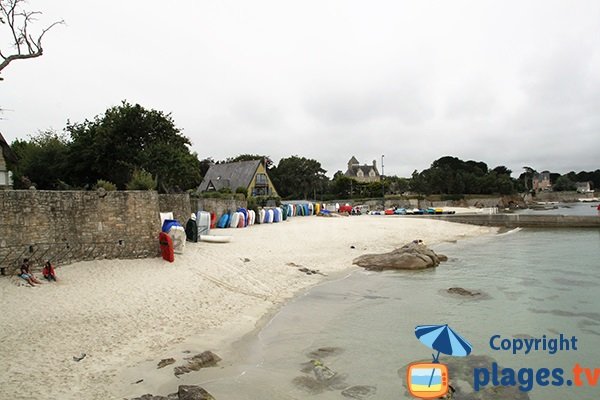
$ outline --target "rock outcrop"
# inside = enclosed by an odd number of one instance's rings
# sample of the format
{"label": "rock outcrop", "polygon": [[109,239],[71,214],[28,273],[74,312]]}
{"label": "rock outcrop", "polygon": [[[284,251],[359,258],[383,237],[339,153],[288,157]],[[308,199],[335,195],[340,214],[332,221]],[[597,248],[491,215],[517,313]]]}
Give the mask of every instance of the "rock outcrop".
{"label": "rock outcrop", "polygon": [[216,366],[221,359],[218,355],[210,351],[203,351],[205,352],[196,355],[190,358],[186,359],[188,361],[187,365],[178,366],[174,368],[175,377],[193,371],[197,371],[203,368],[212,367]]}
{"label": "rock outcrop", "polygon": [[178,387],[178,392],[170,394],[167,396],[155,396],[150,394],[146,394],[140,397],[134,398],[130,400],[215,400],[215,398],[208,392],[200,386],[190,385],[182,385]]}
{"label": "rock outcrop", "polygon": [[353,263],[368,270],[380,271],[387,270],[417,270],[436,267],[443,261],[447,261],[447,257],[443,255],[438,255],[419,240],[416,240],[405,245],[400,248],[384,254],[368,254],[360,256],[353,260]]}

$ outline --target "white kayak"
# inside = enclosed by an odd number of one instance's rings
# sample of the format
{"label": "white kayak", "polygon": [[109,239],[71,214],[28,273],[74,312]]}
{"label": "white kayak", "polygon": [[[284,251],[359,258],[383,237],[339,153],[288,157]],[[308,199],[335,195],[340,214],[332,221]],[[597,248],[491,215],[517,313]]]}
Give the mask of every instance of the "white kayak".
{"label": "white kayak", "polygon": [[232,238],[231,236],[211,235],[199,235],[199,240],[204,242],[219,243],[226,243],[230,242]]}

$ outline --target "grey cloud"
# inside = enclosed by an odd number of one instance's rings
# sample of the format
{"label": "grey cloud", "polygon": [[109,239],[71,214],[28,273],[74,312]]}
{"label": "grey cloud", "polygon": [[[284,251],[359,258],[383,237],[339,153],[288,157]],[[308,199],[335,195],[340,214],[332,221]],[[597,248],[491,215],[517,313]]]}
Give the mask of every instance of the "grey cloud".
{"label": "grey cloud", "polygon": [[418,124],[434,116],[434,108],[421,88],[414,84],[407,83],[403,85],[380,88],[376,87],[371,87],[362,90],[340,89],[329,90],[325,89],[309,98],[305,103],[305,109],[307,113],[322,123],[330,125],[343,125],[366,124],[378,119],[391,119],[404,124]]}

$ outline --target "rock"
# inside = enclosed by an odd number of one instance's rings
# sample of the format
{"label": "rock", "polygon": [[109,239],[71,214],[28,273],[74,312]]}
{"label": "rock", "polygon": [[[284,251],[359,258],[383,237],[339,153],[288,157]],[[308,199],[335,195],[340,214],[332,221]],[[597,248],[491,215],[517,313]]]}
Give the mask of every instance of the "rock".
{"label": "rock", "polygon": [[414,241],[388,253],[380,254],[368,254],[360,256],[353,260],[353,263],[368,270],[378,271],[399,269],[404,270],[416,270],[437,267],[441,261],[446,261],[447,257],[443,255],[438,255],[421,242]]}
{"label": "rock", "polygon": [[205,351],[201,353],[192,357],[190,361],[194,364],[200,367],[200,368],[216,366],[218,362],[222,360],[219,356],[214,353],[210,351]]}
{"label": "rock", "polygon": [[159,369],[163,368],[168,365],[175,363],[176,360],[173,358],[169,358],[165,359],[162,359],[158,364],[157,369]]}
{"label": "rock", "polygon": [[360,385],[356,386],[353,386],[349,388],[342,391],[341,394],[345,397],[361,400],[366,398],[376,393],[376,387],[372,386],[365,386]]}
{"label": "rock", "polygon": [[145,394],[140,397],[134,398],[130,400],[170,400],[166,397],[162,396],[155,396],[151,394]]}
{"label": "rock", "polygon": [[184,374],[191,372],[191,370],[186,366],[178,366],[174,368],[174,375],[177,377]]}
{"label": "rock", "polygon": [[321,360],[310,360],[313,365],[313,371],[318,382],[322,382],[327,381],[333,378],[336,374],[336,372],[332,370],[328,367],[323,364]]}
{"label": "rock", "polygon": [[344,349],[343,349],[339,347],[321,347],[317,349],[308,353],[307,356],[313,358],[321,358],[325,357],[338,355],[344,352]]}
{"label": "rock", "polygon": [[204,389],[202,387],[190,385],[181,385],[178,389],[178,400],[215,400],[213,396]]}
{"label": "rock", "polygon": [[447,292],[451,294],[456,294],[456,295],[473,297],[474,296],[478,296],[482,294],[479,292],[472,291],[459,287],[453,287],[448,289],[447,288]]}
{"label": "rock", "polygon": [[187,359],[189,364],[181,366],[174,367],[174,371],[175,377],[193,371],[197,371],[203,368],[216,366],[221,359],[218,355],[210,351],[206,351]]}

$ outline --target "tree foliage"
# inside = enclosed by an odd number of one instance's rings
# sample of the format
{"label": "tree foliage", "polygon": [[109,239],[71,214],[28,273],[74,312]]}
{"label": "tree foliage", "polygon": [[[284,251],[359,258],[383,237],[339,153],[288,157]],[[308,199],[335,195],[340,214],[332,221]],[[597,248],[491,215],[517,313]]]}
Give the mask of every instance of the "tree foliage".
{"label": "tree foliage", "polygon": [[577,186],[575,182],[570,179],[567,175],[563,175],[558,177],[553,185],[552,189],[555,191],[573,191],[577,189]]}
{"label": "tree foliage", "polygon": [[317,193],[323,193],[328,184],[328,179],[325,175],[325,171],[319,162],[315,160],[296,156],[292,156],[287,158],[283,158],[279,161],[278,165],[270,170],[269,174],[280,196],[284,198],[300,198],[307,199]]}
{"label": "tree foliage", "polygon": [[569,179],[575,182],[592,182],[592,189],[596,189],[597,192],[600,188],[600,169],[593,171],[580,171],[578,174],[573,171],[566,174]]}
{"label": "tree foliage", "polygon": [[126,186],[128,190],[155,190],[157,186],[157,182],[156,178],[153,178],[152,174],[142,169],[135,169],[132,175],[131,179]]}
{"label": "tree foliage", "polygon": [[515,183],[510,176],[510,170],[502,165],[490,170],[486,163],[478,161],[463,161],[456,157],[446,156],[432,162],[430,168],[420,172],[414,171],[408,186],[414,192],[427,195],[434,194],[451,195],[474,194],[507,194],[514,193],[516,189]]}
{"label": "tree foliage", "polygon": [[69,169],[67,161],[69,150],[69,145],[68,140],[65,136],[52,131],[44,131],[33,137],[31,137],[29,141],[17,140],[12,143],[11,148],[19,160],[15,165],[11,164],[10,167],[14,175],[14,187],[17,189],[26,189],[33,185],[39,189],[44,189],[48,190],[65,188],[65,181],[68,181],[67,177]]}
{"label": "tree foliage", "polygon": [[68,136],[61,136],[52,132],[43,133],[27,142],[17,141],[11,146],[21,161],[15,171],[15,178],[27,177],[41,189],[56,189],[70,186],[90,189],[100,180],[110,181],[120,189],[125,189],[136,170],[143,170],[150,174],[157,183],[160,191],[165,192],[186,190],[197,187],[201,183],[200,164],[197,155],[189,150],[190,141],[176,127],[170,115],[157,110],[148,110],[137,104],[133,105],[124,101],[120,106],[110,108],[104,114],[80,123],[68,123],[66,129]]}
{"label": "tree foliage", "polygon": [[223,163],[228,163],[244,161],[263,160],[265,161],[266,169],[270,169],[274,167],[274,164],[270,157],[265,155],[251,154],[242,154],[235,157],[231,157],[226,159]]}
{"label": "tree foliage", "polygon": [[199,161],[195,153],[190,153],[188,147],[191,143],[176,127],[170,115],[157,110],[148,110],[137,104],[133,105],[124,101],[121,105],[107,110],[104,115],[96,116],[94,120],[81,123],[68,124],[66,129],[71,134],[72,142],[69,163],[75,167],[72,178],[77,184],[82,185],[101,179],[106,179],[116,184],[119,189],[125,188],[135,170],[142,169],[151,174],[157,181],[160,190],[165,192],[182,190],[196,187],[201,181]]}

